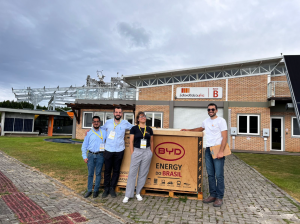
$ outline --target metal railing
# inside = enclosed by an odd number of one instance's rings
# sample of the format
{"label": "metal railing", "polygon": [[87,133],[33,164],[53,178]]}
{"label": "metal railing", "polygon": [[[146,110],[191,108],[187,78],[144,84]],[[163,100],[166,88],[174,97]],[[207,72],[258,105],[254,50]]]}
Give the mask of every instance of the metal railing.
{"label": "metal railing", "polygon": [[290,91],[288,86],[287,81],[270,81],[272,82],[268,83],[268,98],[275,97],[291,97]]}

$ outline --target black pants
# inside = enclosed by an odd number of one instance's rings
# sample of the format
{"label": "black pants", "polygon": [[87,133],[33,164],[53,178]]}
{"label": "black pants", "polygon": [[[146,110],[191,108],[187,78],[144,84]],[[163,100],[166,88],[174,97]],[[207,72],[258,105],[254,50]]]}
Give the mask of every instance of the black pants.
{"label": "black pants", "polygon": [[[124,150],[120,152],[113,152],[105,151],[104,154],[105,165],[104,178],[104,186],[105,190],[109,189],[110,187],[115,188],[117,184],[119,178],[120,170],[121,165],[124,153]],[[111,172],[113,168],[113,174],[111,177]]]}

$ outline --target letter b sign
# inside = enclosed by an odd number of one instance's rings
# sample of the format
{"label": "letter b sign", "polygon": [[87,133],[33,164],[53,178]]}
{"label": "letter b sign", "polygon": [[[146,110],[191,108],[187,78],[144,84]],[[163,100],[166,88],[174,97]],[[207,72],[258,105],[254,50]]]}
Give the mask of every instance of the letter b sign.
{"label": "letter b sign", "polygon": [[213,97],[218,97],[218,92],[219,91],[215,90],[213,92]]}

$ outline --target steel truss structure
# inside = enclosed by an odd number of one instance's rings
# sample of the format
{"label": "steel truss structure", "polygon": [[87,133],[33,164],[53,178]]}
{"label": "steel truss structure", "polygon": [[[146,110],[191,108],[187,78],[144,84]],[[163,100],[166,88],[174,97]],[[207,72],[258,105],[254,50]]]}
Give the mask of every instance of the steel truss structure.
{"label": "steel truss structure", "polygon": [[12,90],[18,102],[23,101],[27,101],[33,103],[35,107],[41,102],[48,99],[48,109],[52,108],[53,110],[58,105],[64,105],[67,103],[73,103],[77,99],[117,100],[136,100],[136,92],[138,88],[152,87],[166,85],[180,84],[205,81],[251,76],[267,74],[271,76],[276,76],[285,75],[287,71],[282,56],[277,58],[264,59],[253,61],[242,62],[220,65],[202,67],[153,73],[144,74],[121,77],[112,77],[110,83],[104,83],[104,75],[100,76],[97,70],[97,75],[99,80],[93,79],[87,75],[86,84],[81,87],[72,87],[42,88],[37,88],[33,89],[29,87],[26,89],[14,89]]}
{"label": "steel truss structure", "polygon": [[208,81],[222,79],[234,78],[238,77],[260,75],[265,74],[269,74],[272,76],[281,75],[285,75],[286,69],[281,57],[274,63],[267,63],[267,64],[262,61],[256,65],[249,66],[245,67],[243,63],[234,67],[228,68],[226,70],[226,66],[220,67],[218,66],[210,68],[196,68],[191,70],[195,70],[195,72],[191,72],[190,70],[185,71],[173,71],[161,73],[162,74],[156,73],[158,74],[153,73],[150,78],[150,74],[145,74],[130,76],[125,76],[124,81],[133,86],[137,88],[166,85],[180,84],[203,81]]}
{"label": "steel truss structure", "polygon": [[122,81],[122,78],[116,77],[111,78],[111,82],[107,83],[103,81],[104,76],[99,77],[99,81],[92,79],[88,75],[86,86],[78,87],[67,87],[47,88],[33,88],[27,87],[27,89],[12,89],[12,91],[19,102],[25,101],[30,102],[34,105],[34,109],[36,109],[37,105],[43,101],[48,100],[48,109],[54,109],[59,105],[64,105],[64,107],[66,103],[71,103],[75,102],[75,99],[83,99],[118,100],[134,100],[136,95],[136,90],[132,87]]}

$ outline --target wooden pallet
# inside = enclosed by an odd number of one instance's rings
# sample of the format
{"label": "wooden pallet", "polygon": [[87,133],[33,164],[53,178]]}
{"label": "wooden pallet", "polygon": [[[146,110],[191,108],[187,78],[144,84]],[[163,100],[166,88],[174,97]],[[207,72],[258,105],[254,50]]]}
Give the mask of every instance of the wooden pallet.
{"label": "wooden pallet", "polygon": [[[148,188],[143,188],[141,192],[141,195],[147,195],[154,196],[165,197],[178,198],[187,197],[187,199],[198,200],[203,200],[203,193],[192,192],[182,191],[175,191],[162,189]],[[126,186],[117,186],[115,190],[117,191],[115,192],[121,192],[126,190]]]}

